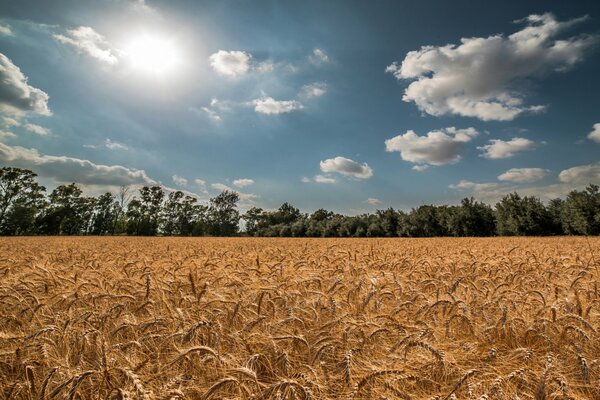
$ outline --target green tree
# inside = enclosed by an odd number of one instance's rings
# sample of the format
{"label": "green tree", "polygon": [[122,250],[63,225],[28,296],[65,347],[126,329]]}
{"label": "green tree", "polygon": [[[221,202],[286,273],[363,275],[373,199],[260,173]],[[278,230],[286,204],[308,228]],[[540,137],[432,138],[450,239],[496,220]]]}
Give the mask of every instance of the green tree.
{"label": "green tree", "polygon": [[261,220],[263,216],[263,209],[258,207],[251,207],[242,217],[245,222],[245,230],[247,234],[252,236],[256,235],[258,225]]}
{"label": "green tree", "polygon": [[491,236],[495,234],[496,227],[493,209],[489,205],[476,201],[472,198],[466,198],[461,201],[461,206],[452,208],[449,224],[449,232],[455,236]]}
{"label": "green tree", "polygon": [[240,216],[237,208],[237,204],[239,200],[239,196],[236,192],[225,190],[217,196],[210,199],[208,211],[209,225],[209,234],[216,236],[231,236],[237,233],[238,229]]}
{"label": "green tree", "polygon": [[37,176],[34,172],[24,169],[8,167],[0,168],[0,232],[6,235],[10,235],[31,233],[34,229],[33,225],[36,217],[45,204],[43,200],[44,198],[45,188],[37,183],[35,179]]}
{"label": "green tree", "polygon": [[89,227],[93,204],[93,200],[88,198],[82,197],[82,190],[74,183],[67,185],[60,185],[52,191],[49,197],[49,204],[40,220],[40,229],[41,233],[55,235],[71,235],[86,234]]}
{"label": "green tree", "polygon": [[496,217],[498,234],[503,235],[513,235],[517,236],[534,235],[546,235],[551,233],[552,220],[548,211],[543,204],[538,198],[531,196],[520,197],[516,192],[505,196],[496,205]]}
{"label": "green tree", "polygon": [[591,184],[583,191],[571,191],[568,195],[563,206],[563,227],[566,233],[570,234],[589,235],[596,235],[600,234],[600,197],[599,186]]}
{"label": "green tree", "polygon": [[93,208],[91,227],[91,233],[97,235],[114,234],[115,222],[119,215],[119,208],[117,203],[113,194],[107,192],[97,197],[94,203]]}

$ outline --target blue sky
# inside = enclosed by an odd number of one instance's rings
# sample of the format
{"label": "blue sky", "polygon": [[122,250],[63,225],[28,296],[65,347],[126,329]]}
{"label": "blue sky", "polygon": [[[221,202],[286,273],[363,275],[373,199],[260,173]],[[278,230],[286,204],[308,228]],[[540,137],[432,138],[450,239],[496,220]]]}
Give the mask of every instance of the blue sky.
{"label": "blue sky", "polygon": [[188,1],[82,0],[45,2],[22,0],[0,4],[0,164],[34,169],[48,188],[76,180],[92,195],[127,184],[137,185],[159,183],[168,188],[186,190],[206,199],[227,188],[240,192],[243,209],[254,205],[274,209],[286,200],[308,212],[321,207],[351,215],[387,207],[406,209],[423,204],[455,203],[470,195],[491,203],[512,190],[549,199],[600,180],[600,63],[600,6],[598,2],[527,1],[483,2],[461,1]]}

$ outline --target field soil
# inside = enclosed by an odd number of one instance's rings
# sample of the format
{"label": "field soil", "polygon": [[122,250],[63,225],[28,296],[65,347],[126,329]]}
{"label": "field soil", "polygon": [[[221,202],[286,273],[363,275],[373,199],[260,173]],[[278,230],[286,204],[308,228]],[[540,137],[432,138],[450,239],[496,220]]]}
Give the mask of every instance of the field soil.
{"label": "field soil", "polygon": [[91,237],[0,238],[0,399],[453,399],[600,399],[600,238],[568,237],[549,238],[377,239],[162,238]]}

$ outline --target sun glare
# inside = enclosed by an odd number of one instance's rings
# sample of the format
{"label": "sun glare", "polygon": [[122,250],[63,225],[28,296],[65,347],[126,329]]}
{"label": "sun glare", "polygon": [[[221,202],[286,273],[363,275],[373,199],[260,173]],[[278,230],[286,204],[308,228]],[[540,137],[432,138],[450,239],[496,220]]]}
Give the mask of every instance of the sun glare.
{"label": "sun glare", "polygon": [[171,72],[180,62],[178,51],[174,43],[166,39],[157,36],[145,34],[137,37],[128,44],[125,51],[133,67],[146,72],[161,75]]}

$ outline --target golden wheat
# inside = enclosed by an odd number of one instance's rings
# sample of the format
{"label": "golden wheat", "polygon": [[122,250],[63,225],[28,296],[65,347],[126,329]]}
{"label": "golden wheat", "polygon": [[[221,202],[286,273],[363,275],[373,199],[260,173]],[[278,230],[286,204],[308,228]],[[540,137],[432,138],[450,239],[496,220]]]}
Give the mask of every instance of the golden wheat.
{"label": "golden wheat", "polygon": [[600,238],[563,238],[400,239],[114,238],[0,238],[0,398],[11,399],[517,399],[600,399],[600,267],[595,260],[600,259]]}

